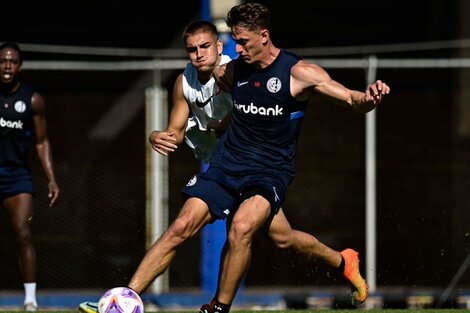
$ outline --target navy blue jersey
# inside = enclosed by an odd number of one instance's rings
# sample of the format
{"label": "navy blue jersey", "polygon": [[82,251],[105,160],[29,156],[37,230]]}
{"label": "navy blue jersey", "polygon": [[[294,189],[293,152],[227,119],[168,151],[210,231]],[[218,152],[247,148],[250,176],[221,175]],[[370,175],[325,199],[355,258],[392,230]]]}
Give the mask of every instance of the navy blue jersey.
{"label": "navy blue jersey", "polygon": [[211,166],[218,168],[232,175],[246,175],[263,173],[270,176],[275,176],[282,180],[287,188],[295,175],[294,159],[296,152],[298,136],[306,107],[306,101],[300,102],[291,95],[290,88],[290,70],[301,58],[287,51],[282,50],[274,62],[264,69],[256,69],[239,59],[235,61],[233,85],[230,87],[234,106],[231,123],[227,131],[220,140],[211,160]]}
{"label": "navy blue jersey", "polygon": [[0,93],[0,166],[7,166],[12,165],[24,167],[29,167],[28,162],[28,153],[33,133],[33,115],[31,103],[33,92],[30,88],[23,84],[21,84],[19,89],[14,93],[10,95],[5,95]]}

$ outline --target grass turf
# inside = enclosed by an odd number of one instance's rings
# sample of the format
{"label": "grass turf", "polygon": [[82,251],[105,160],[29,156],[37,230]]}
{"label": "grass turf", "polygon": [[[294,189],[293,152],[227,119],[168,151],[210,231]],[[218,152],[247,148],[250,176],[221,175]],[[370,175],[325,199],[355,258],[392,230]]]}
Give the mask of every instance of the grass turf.
{"label": "grass turf", "polygon": [[[231,310],[230,313],[316,313],[327,312],[332,311],[332,313],[350,313],[353,311],[363,311],[367,313],[467,313],[470,311],[467,309],[366,309],[330,309],[314,310],[310,309],[300,310],[296,310],[290,309],[292,310]],[[171,311],[147,311],[144,313],[195,313],[195,311],[178,311],[175,310]],[[77,313],[79,310],[73,310],[61,311],[57,310],[53,311],[40,310],[39,313]],[[0,311],[0,313],[17,313],[22,311],[17,310],[15,311]]]}

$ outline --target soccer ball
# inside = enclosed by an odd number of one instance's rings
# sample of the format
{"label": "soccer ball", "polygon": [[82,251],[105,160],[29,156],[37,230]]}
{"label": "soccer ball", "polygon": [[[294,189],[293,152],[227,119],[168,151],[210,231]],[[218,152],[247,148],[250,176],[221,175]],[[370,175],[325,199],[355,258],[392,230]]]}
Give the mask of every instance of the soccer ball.
{"label": "soccer ball", "polygon": [[144,308],[143,303],[140,297],[136,292],[129,288],[125,287],[117,287],[110,289],[103,294],[99,300],[98,305],[98,313],[144,313]]}

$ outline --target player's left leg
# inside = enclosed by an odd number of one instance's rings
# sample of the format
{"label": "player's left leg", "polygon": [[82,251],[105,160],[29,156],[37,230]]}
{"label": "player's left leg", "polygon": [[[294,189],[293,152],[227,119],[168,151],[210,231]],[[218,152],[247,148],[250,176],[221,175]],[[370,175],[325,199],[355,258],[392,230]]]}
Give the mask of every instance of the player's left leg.
{"label": "player's left leg", "polygon": [[352,294],[352,303],[356,305],[363,303],[367,300],[368,296],[368,286],[365,280],[361,275],[359,269],[359,253],[352,249],[346,249],[341,252],[344,260],[344,270],[343,274],[345,278],[349,280],[351,286]]}
{"label": "player's left leg", "polygon": [[296,251],[303,256],[309,259],[317,259],[338,269],[349,282],[352,290],[352,302],[357,305],[365,302],[368,296],[368,288],[367,284],[360,274],[358,253],[351,249],[347,249],[341,252],[335,250],[325,245],[312,235],[298,230],[292,229],[282,209],[273,217],[268,230],[268,235],[276,246],[281,249],[290,249]]}
{"label": "player's left leg", "polygon": [[340,266],[342,257],[339,251],[333,249],[320,242],[317,238],[310,234],[296,229],[292,229],[284,213],[282,208],[280,208],[277,214],[272,219],[268,229],[268,235],[275,245],[277,247],[281,249],[287,249],[296,251],[301,255],[309,259],[317,259],[336,268]]}

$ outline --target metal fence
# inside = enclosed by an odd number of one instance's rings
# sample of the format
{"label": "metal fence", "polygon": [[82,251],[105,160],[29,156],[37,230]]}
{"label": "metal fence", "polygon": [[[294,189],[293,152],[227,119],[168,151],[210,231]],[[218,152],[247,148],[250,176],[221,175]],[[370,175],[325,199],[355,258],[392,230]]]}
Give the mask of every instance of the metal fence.
{"label": "metal fence", "polygon": [[[145,90],[157,84],[171,93],[172,83],[186,61],[174,60],[173,65],[163,69],[165,61],[129,62],[130,68],[124,68],[125,62],[74,62],[25,62],[22,80],[44,96],[47,106],[48,126],[57,176],[62,192],[58,205],[52,209],[47,207],[46,183],[37,159],[33,156],[33,172],[37,190],[35,212],[34,235],[38,260],[38,284],[40,289],[101,289],[126,284],[145,252],[149,240],[146,216],[148,167]],[[468,131],[468,59],[431,59],[394,60],[378,58],[377,77],[387,81],[393,90],[375,114],[376,261],[373,270],[378,289],[406,286],[444,290],[454,281],[455,290],[469,289],[470,275],[462,265],[469,252],[469,172],[470,140]],[[323,100],[309,105],[300,137],[297,161],[297,175],[287,195],[285,212],[293,227],[313,234],[324,243],[338,250],[352,246],[361,253],[363,270],[372,271],[366,267],[366,154],[366,116],[354,113]],[[346,287],[340,276],[327,266],[315,260],[305,260],[294,253],[275,250],[269,240],[260,234],[254,242],[252,263],[244,283],[244,288],[307,288]],[[200,288],[200,237],[196,236],[180,249],[168,273],[169,292]],[[199,167],[188,148],[182,145],[169,159],[168,192],[169,207],[168,220],[172,221],[182,204],[180,190]],[[4,211],[0,212],[1,232],[0,289],[22,289],[15,244]],[[325,67],[333,78],[351,88],[363,90],[366,84],[367,60],[318,60],[313,61]]]}

